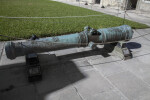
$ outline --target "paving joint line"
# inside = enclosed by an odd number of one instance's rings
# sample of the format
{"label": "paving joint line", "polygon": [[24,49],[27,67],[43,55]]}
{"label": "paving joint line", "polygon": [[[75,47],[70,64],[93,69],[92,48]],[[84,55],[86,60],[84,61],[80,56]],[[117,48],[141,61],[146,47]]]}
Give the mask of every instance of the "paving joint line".
{"label": "paving joint line", "polygon": [[135,73],[131,71],[127,68],[124,68],[131,73],[137,78],[141,80],[141,81],[145,83],[145,85],[147,85],[150,90],[150,84],[137,75]]}
{"label": "paving joint line", "polygon": [[81,99],[81,100],[85,100],[78,91],[78,89],[73,85],[74,88],[77,94]]}
{"label": "paving joint line", "polygon": [[[75,90],[77,94],[80,98],[81,100],[85,100],[83,96],[80,94],[78,90],[74,84],[72,84],[72,86]],[[64,70],[64,68],[65,64],[64,63],[62,69],[63,67],[63,73],[67,76],[67,80],[71,83],[71,81],[68,76]]]}
{"label": "paving joint line", "polygon": [[124,97],[125,99],[130,100],[130,99],[123,94],[111,81],[101,73],[98,69],[93,66],[94,67],[97,72],[98,70],[98,72],[105,80],[109,82],[109,84],[113,86],[115,90],[116,89],[120,94],[120,95]]}
{"label": "paving joint line", "polygon": [[102,77],[111,84],[114,88],[115,89],[119,92],[120,92],[121,95],[128,100],[131,100],[123,94],[111,81],[106,77],[96,68],[90,63],[90,64]]}
{"label": "paving joint line", "polygon": [[33,83],[35,95],[35,100],[38,100],[38,94],[39,96],[36,84],[36,82]]}

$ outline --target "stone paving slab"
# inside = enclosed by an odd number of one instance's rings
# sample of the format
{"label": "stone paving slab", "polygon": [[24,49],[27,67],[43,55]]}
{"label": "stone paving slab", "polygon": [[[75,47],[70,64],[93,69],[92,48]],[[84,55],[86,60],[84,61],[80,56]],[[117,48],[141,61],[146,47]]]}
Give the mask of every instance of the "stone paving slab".
{"label": "stone paving slab", "polygon": [[104,49],[103,50],[104,45],[97,45],[97,49],[93,50],[89,47],[84,47],[86,48],[80,47],[82,48],[78,48],[78,52],[82,52],[84,57],[85,57],[85,59],[89,60],[93,59],[97,59],[110,56],[112,54],[108,53],[108,51]]}
{"label": "stone paving slab", "polygon": [[129,100],[120,95],[114,90],[111,90],[109,91],[96,94],[93,95],[86,99],[89,100]]}
{"label": "stone paving slab", "polygon": [[77,52],[77,49],[79,48],[70,48],[72,49],[59,50],[54,52],[57,57],[61,62],[72,61],[79,61],[85,59],[83,54],[85,53],[83,52]]}
{"label": "stone paving slab", "polygon": [[76,66],[82,67],[91,66],[87,60],[85,59],[85,60],[80,61],[76,61],[72,62],[75,63]]}
{"label": "stone paving slab", "polygon": [[149,100],[150,96],[150,87],[141,80],[132,74],[133,73],[127,72],[121,72],[123,73],[119,73],[108,77],[108,78],[122,93],[128,98],[130,99],[128,100]]}
{"label": "stone paving slab", "polygon": [[121,65],[119,66],[129,71],[141,79],[148,84],[150,84],[150,69],[149,64],[150,66],[149,58],[150,60],[150,55],[144,55],[146,56],[142,56],[132,59],[133,60],[123,61],[118,62],[118,65]]}
{"label": "stone paving slab", "polygon": [[145,46],[141,47],[143,48],[137,49],[136,50],[134,49],[130,50],[132,51],[133,58],[135,58],[140,56],[149,55],[150,54],[149,47]]}
{"label": "stone paving slab", "polygon": [[150,41],[147,39],[143,37],[138,37],[140,38],[136,38],[130,41],[133,41],[142,45],[149,45],[149,43]]}
{"label": "stone paving slab", "polygon": [[[150,52],[150,47],[149,43],[150,41],[148,40],[150,35],[147,35],[143,37],[140,37],[133,39],[130,40],[128,44],[127,42],[127,45],[130,49],[132,51],[133,57],[144,55],[149,54]],[[134,34],[137,34],[137,36],[135,36],[136,38],[139,34],[140,35],[148,34],[150,29],[137,29]]]}
{"label": "stone paving slab", "polygon": [[77,49],[75,48],[69,48],[71,49],[58,50],[53,52],[57,55],[55,56],[60,56],[69,54],[76,53]]}
{"label": "stone paving slab", "polygon": [[144,39],[150,40],[150,34],[143,37],[146,38]]}
{"label": "stone paving slab", "polygon": [[[57,65],[53,66],[55,65],[52,66],[55,67],[55,68],[52,68],[43,66],[46,67],[42,70],[42,74],[43,78],[42,81],[41,81],[37,83],[36,84],[38,94],[51,93],[64,87],[70,84],[70,83],[67,78],[66,74],[64,72],[61,64],[59,64]],[[55,69],[56,67],[58,68],[56,69]]]}
{"label": "stone paving slab", "polygon": [[[82,72],[83,71],[89,70],[93,68],[88,62],[87,60],[82,60],[84,61],[79,61],[73,62],[69,61],[71,62],[67,62],[64,64],[64,68],[68,69],[64,72],[69,73],[73,73],[77,71],[79,70],[80,71]],[[77,69],[78,69],[78,70],[77,70]]]}
{"label": "stone paving slab", "polygon": [[0,50],[3,49],[3,48],[5,44],[5,42],[0,42]]}
{"label": "stone paving slab", "polygon": [[25,67],[16,67],[14,68],[4,69],[0,70],[0,91],[2,91],[8,89],[10,87],[15,87],[13,88],[21,87],[25,85],[26,85],[30,84],[28,82],[27,75],[27,71]]}
{"label": "stone paving slab", "polygon": [[[3,51],[0,63],[0,69],[2,69],[14,67],[21,67],[26,65],[25,60],[25,56],[18,57],[14,60],[11,60],[6,57],[5,51]],[[13,65],[14,65],[14,66],[13,67]]]}
{"label": "stone paving slab", "polygon": [[[82,96],[85,100],[91,97],[92,95],[97,94],[102,92],[106,92],[111,90],[113,89],[113,85],[112,87],[110,83],[109,85],[109,82],[108,82],[97,72],[93,70],[89,71],[84,72],[84,75],[87,77],[85,78],[84,79],[80,81],[75,83],[74,85],[78,91]],[[73,81],[74,83],[74,79],[72,79],[72,75],[75,77],[79,77],[80,76],[76,73],[72,74],[71,74],[68,76],[70,77],[70,81]]]}
{"label": "stone paving slab", "polygon": [[[0,42],[0,58],[1,60],[3,50],[4,48],[5,42]],[[0,62],[0,64],[1,64],[1,63]]]}
{"label": "stone paving slab", "polygon": [[92,65],[96,65],[109,63],[113,62],[122,61],[120,60],[122,59],[117,56],[111,56],[109,57],[96,59],[93,59],[89,60],[89,63]]}
{"label": "stone paving slab", "polygon": [[130,41],[129,44],[126,45],[130,48],[131,52],[132,50],[133,57],[141,56],[146,55],[150,53],[150,48],[149,41],[145,39],[142,37],[135,39]]}
{"label": "stone paving slab", "polygon": [[137,29],[135,30],[134,28],[133,33],[134,31],[132,39],[133,38],[140,36],[139,30]]}
{"label": "stone paving slab", "polygon": [[148,29],[137,29],[133,31],[136,32],[139,34],[143,35],[149,33],[150,33],[150,28],[146,28]]}
{"label": "stone paving slab", "polygon": [[[14,67],[14,66],[19,67],[19,66],[22,67],[22,66],[25,66],[25,56],[17,57],[15,60],[11,60],[7,58],[6,53],[5,53],[5,47],[2,53],[2,56],[0,61],[0,69],[11,68],[11,67]],[[23,39],[22,41],[24,41]],[[16,42],[16,41],[15,42]],[[1,43],[0,43],[1,44]],[[15,65],[14,64],[15,64]],[[13,65],[14,65],[14,66]]]}
{"label": "stone paving slab", "polygon": [[64,62],[71,61],[78,61],[85,60],[85,58],[82,51],[81,53],[76,52],[76,53],[69,54],[61,56],[57,56],[57,57],[59,60],[60,61],[66,63]]}
{"label": "stone paving slab", "polygon": [[108,63],[104,64],[94,65],[95,68],[98,69],[100,73],[102,73],[105,77],[110,76],[114,74],[115,74],[126,71],[126,69],[120,66],[121,65],[117,63],[119,62],[111,62],[113,63]]}
{"label": "stone paving slab", "polygon": [[59,63],[59,59],[58,58],[54,53],[55,52],[44,52],[46,53],[42,53],[38,54],[39,60],[41,65],[54,65],[58,63]]}
{"label": "stone paving slab", "polygon": [[82,99],[78,93],[77,93],[75,88],[72,86],[68,86],[64,88],[59,90],[52,93],[51,93],[44,95],[45,94],[39,95],[37,100],[82,100]]}
{"label": "stone paving slab", "polygon": [[[106,57],[100,56],[95,58],[93,57],[87,59],[85,58],[89,55],[83,56],[83,59],[81,59],[80,58],[81,55],[75,58],[81,60],[69,60],[65,62],[61,62],[61,59],[53,53],[45,53],[41,56],[40,54],[40,60],[42,65],[43,73],[43,80],[40,82],[36,83],[35,87],[36,89],[36,94],[38,95],[36,100],[41,99],[49,100],[52,99],[56,100],[60,98],[59,97],[65,100],[68,98],[68,99],[72,98],[66,94],[70,94],[72,96],[74,100],[80,100],[82,97],[82,100],[86,99],[89,100],[97,100],[101,99],[106,100],[112,100],[113,97],[114,99],[115,100],[120,100],[120,98],[123,100],[127,100],[126,98],[121,95],[120,91],[116,93],[116,90],[113,85],[109,83],[109,81],[99,74],[99,72],[103,74],[107,77],[109,78],[113,76],[121,73],[124,72],[124,69],[128,69],[125,67],[129,65],[127,65],[121,64],[119,64],[123,66],[116,65],[120,62],[120,58],[118,62],[111,62],[113,61],[111,60],[116,60],[119,58],[115,57],[111,57],[113,56]],[[16,87],[18,86],[20,88],[22,84],[22,82],[26,83],[27,82],[25,78],[24,71],[26,71],[22,69],[23,70],[18,72],[22,73],[22,75],[16,76],[11,76],[14,77],[24,77]],[[149,64],[147,59],[140,62],[142,63]],[[19,71],[17,71],[12,67],[9,68],[14,69],[14,71],[9,70],[14,73]],[[145,79],[150,77],[147,70],[146,78]],[[7,72],[5,68],[3,73],[1,73],[3,77],[4,72]],[[10,92],[11,95],[16,92]],[[132,59],[130,60],[126,60],[129,61],[135,61]],[[97,50],[94,54],[98,54]],[[44,57],[44,55],[48,55],[48,57]],[[9,84],[5,86],[6,87],[10,86],[9,85]],[[61,57],[65,56],[66,55],[61,55]],[[93,63],[89,62],[93,60]],[[129,63],[125,61],[126,64],[128,64]],[[13,80],[15,78],[9,78]],[[20,69],[19,66],[16,68]],[[90,56],[92,54],[92,50],[91,52]],[[132,62],[131,64],[130,68],[132,66]],[[95,64],[99,64],[100,65],[95,65]],[[15,62],[13,63],[17,63],[19,62]],[[135,77],[131,77],[131,79],[133,78]],[[67,87],[71,85],[71,87]],[[127,87],[129,86],[131,85],[127,85]],[[147,93],[146,96],[144,97],[147,97]],[[149,57],[146,58],[149,59]],[[9,73],[8,76],[10,76]],[[10,83],[12,83],[11,80]],[[121,90],[120,87],[119,90]],[[43,64],[46,63],[45,65]],[[29,84],[24,84],[27,85]],[[5,94],[4,97],[6,96]]]}
{"label": "stone paving slab", "polygon": [[1,93],[0,94],[0,99],[3,100],[36,100],[36,98],[35,87],[32,85],[27,85],[29,86],[25,86],[18,88],[14,88],[13,90],[13,88],[10,90],[4,91]]}

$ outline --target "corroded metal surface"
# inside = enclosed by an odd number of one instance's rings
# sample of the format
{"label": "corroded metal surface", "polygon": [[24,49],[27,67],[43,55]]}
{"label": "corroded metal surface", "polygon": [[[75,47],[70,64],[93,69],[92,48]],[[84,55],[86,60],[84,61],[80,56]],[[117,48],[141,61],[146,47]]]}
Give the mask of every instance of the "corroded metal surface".
{"label": "corroded metal surface", "polygon": [[96,43],[101,44],[110,43],[108,42],[125,41],[129,40],[132,38],[133,32],[130,26],[126,25],[122,25],[122,26],[110,28],[100,29],[96,30],[89,27],[85,27],[83,32],[66,35],[51,37],[36,39],[37,40],[32,40],[25,42],[17,42],[19,43],[8,42],[5,47],[6,54],[9,59],[14,59],[19,56],[21,56],[32,53],[37,53],[51,51],[63,49],[75,47],[84,47],[89,45],[89,46],[93,48],[95,44]]}
{"label": "corroded metal surface", "polygon": [[132,37],[133,33],[131,27],[127,25],[122,25],[124,26],[110,28],[100,29],[97,31],[101,33],[101,36],[99,38],[101,41],[106,42],[116,41],[125,40],[130,40]]}

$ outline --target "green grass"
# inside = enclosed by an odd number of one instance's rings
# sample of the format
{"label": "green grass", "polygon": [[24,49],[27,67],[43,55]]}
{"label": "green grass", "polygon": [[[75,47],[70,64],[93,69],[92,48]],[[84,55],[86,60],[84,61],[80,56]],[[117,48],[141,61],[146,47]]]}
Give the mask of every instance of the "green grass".
{"label": "green grass", "polygon": [[[63,18],[57,19],[59,18],[51,19],[9,19],[0,17],[0,34],[14,37],[23,38],[28,38],[33,34],[35,34],[40,37],[51,36],[66,34],[83,31],[84,26],[88,26],[92,27],[96,29],[101,28],[105,28],[110,27],[119,26],[123,24],[123,20],[124,19],[113,16],[108,15],[94,11],[82,8],[69,5],[48,0],[0,0],[0,16],[13,17],[53,17],[72,16],[76,16],[97,15],[101,15],[103,16],[90,17],[80,18],[82,17],[76,18]],[[147,28],[148,26],[146,25],[131,21],[127,20],[125,20],[125,24],[129,25],[133,28]],[[0,38],[1,41],[7,40],[11,40],[12,39],[1,37]]]}

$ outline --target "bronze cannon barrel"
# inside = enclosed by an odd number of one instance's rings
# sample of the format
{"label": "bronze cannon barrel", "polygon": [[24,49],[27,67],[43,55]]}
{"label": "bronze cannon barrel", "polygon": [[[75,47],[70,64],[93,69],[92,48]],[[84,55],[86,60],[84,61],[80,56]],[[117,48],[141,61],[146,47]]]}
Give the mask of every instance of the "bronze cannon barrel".
{"label": "bronze cannon barrel", "polygon": [[11,42],[7,42],[5,46],[5,50],[7,58],[12,59],[14,59],[19,56],[23,56],[32,53],[39,53],[44,52],[57,50],[70,48],[75,47],[83,47],[88,46],[89,43],[91,43],[90,46],[95,43],[105,44],[106,43],[120,41],[127,41],[131,39],[133,35],[133,32],[131,27],[127,25],[121,25],[123,26],[108,28],[100,29],[96,30],[89,27],[85,27],[83,32],[66,35],[50,37],[42,38],[34,40],[30,40],[25,42],[19,42],[15,43]]}

